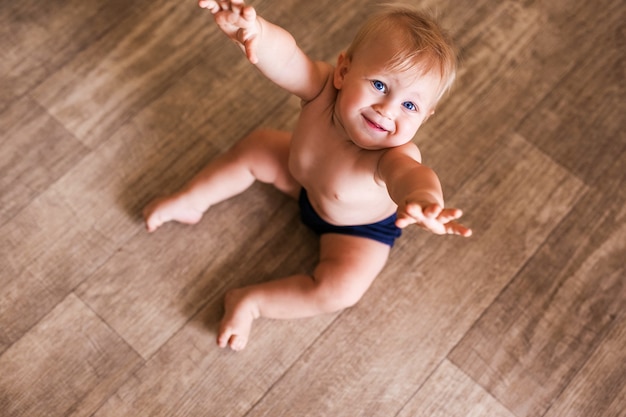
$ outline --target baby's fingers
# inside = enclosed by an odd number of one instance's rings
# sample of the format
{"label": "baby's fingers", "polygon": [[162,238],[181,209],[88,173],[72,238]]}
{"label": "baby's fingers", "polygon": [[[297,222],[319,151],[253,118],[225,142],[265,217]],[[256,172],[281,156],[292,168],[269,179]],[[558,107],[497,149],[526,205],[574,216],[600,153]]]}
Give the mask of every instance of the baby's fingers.
{"label": "baby's fingers", "polygon": [[439,218],[444,211],[444,210],[440,205],[436,204],[431,204],[420,208],[425,218],[434,219],[439,219]]}
{"label": "baby's fingers", "polygon": [[413,224],[417,223],[415,219],[409,216],[404,215],[402,216],[398,216],[395,222],[395,224],[397,227],[402,229],[412,224]]}
{"label": "baby's fingers", "polygon": [[445,229],[447,234],[452,234],[459,235],[464,237],[468,237],[472,235],[472,230],[469,228],[461,224],[454,221],[449,222],[445,224]]}
{"label": "baby's fingers", "polygon": [[441,211],[437,218],[437,219],[444,227],[447,234],[454,234],[463,236],[467,237],[472,235],[472,230],[455,221],[460,218],[463,214],[462,210],[455,208],[446,208]]}
{"label": "baby's fingers", "polygon": [[398,227],[403,228],[409,225],[417,223],[420,226],[428,230],[432,230],[430,224],[439,223],[438,217],[443,209],[438,204],[425,205],[423,206],[418,203],[412,202],[406,204],[404,207],[399,209],[396,224]]}
{"label": "baby's fingers", "polygon": [[213,15],[221,10],[221,8],[217,1],[211,0],[199,0],[199,7],[204,8],[210,10],[210,11]]}
{"label": "baby's fingers", "polygon": [[425,216],[420,205],[416,204],[408,204],[405,206],[399,208],[396,221],[396,226],[400,228],[404,228],[412,224],[421,223],[425,220]]}
{"label": "baby's fingers", "polygon": [[455,208],[446,208],[442,210],[441,210],[437,217],[437,220],[443,223],[447,223],[453,220],[456,220],[460,218],[463,214],[462,210]]}
{"label": "baby's fingers", "polygon": [[245,5],[243,0],[231,0],[230,3],[230,8],[234,13],[238,15],[242,13],[241,12]]}
{"label": "baby's fingers", "polygon": [[246,6],[242,3],[238,5],[234,5],[229,9],[223,11],[227,11],[226,16],[228,23],[232,24],[240,28],[250,30],[255,29],[256,11],[252,6]]}

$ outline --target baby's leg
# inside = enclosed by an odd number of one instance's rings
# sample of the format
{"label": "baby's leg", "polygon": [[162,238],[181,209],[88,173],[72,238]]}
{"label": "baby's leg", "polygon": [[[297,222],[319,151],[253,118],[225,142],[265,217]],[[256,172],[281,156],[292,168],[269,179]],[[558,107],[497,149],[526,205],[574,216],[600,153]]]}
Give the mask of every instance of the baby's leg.
{"label": "baby's leg", "polygon": [[222,347],[230,346],[234,350],[240,350],[244,348],[248,340],[251,327],[255,318],[262,317],[277,319],[290,319],[314,316],[319,314],[337,311],[354,305],[362,296],[385,265],[390,250],[389,246],[370,239],[336,234],[326,234],[321,236],[320,261],[312,276],[298,275],[234,290],[228,293],[225,302],[225,313],[220,326],[218,337],[218,345]]}
{"label": "baby's leg", "polygon": [[172,220],[188,224],[197,223],[209,207],[244,191],[256,180],[273,184],[282,191],[292,195],[296,194],[300,186],[289,173],[288,166],[289,145],[291,137],[290,133],[270,130],[258,130],[245,137],[229,150],[210,163],[195,176],[179,191],[169,196],[157,199],[147,205],[143,212],[147,229],[152,232],[165,223]]}

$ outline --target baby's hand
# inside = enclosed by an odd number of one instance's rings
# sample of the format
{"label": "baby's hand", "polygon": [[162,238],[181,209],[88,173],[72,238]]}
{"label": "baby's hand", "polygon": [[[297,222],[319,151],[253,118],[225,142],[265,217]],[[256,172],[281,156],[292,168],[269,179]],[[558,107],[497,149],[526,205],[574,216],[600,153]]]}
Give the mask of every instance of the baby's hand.
{"label": "baby's hand", "polygon": [[259,61],[256,55],[256,48],[259,32],[259,26],[257,20],[256,12],[253,7],[245,5],[243,0],[199,0],[199,6],[211,11],[217,24],[226,35],[242,46],[245,51],[247,57],[251,63],[255,64]]}
{"label": "baby's hand", "polygon": [[462,216],[462,210],[454,208],[442,208],[439,204],[428,203],[409,202],[398,207],[396,227],[403,228],[411,224],[415,224],[433,233],[441,235],[446,234],[454,234],[467,237],[472,235],[472,230],[455,221]]}

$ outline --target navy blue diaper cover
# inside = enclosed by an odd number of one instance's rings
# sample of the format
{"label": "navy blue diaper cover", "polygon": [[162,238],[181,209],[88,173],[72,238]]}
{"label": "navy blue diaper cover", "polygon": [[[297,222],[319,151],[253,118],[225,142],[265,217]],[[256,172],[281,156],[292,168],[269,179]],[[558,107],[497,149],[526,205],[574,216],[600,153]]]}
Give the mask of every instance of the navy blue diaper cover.
{"label": "navy blue diaper cover", "polygon": [[301,216],[302,222],[318,234],[334,233],[362,237],[372,239],[388,245],[393,246],[395,239],[401,235],[401,229],[395,225],[396,217],[395,213],[389,217],[381,221],[372,224],[352,226],[338,226],[328,223],[319,216],[311,205],[307,195],[306,190],[302,188],[299,198],[299,204],[301,211]]}

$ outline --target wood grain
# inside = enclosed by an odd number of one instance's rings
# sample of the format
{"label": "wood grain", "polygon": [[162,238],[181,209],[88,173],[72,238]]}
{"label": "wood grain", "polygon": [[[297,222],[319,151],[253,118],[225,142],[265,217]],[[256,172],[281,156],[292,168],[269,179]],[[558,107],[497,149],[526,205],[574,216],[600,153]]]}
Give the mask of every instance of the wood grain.
{"label": "wood grain", "polygon": [[[122,381],[126,380],[142,362],[138,356],[90,310],[76,296],[71,295],[63,301],[22,339],[16,343],[0,357],[0,367],[2,374],[0,381],[0,407],[4,416],[40,415],[76,415],[89,416],[100,406],[100,402]],[[54,392],[54,399],[49,395]]]}
{"label": "wood grain", "polygon": [[14,101],[4,112],[0,113],[0,129],[3,133],[0,143],[0,187],[3,191],[0,197],[0,225],[4,224],[21,210],[33,199],[43,192],[86,155],[89,151],[41,107],[35,102],[27,98]]}
{"label": "wood grain", "polygon": [[73,59],[49,77],[33,91],[33,95],[79,139],[90,146],[96,146],[142,108],[157,97],[178,77],[191,68],[202,43],[210,33],[216,34],[215,30],[204,30],[206,16],[198,13],[195,4],[187,3],[182,6],[162,1],[153,3],[137,14],[128,14],[111,30],[76,55]]}
{"label": "wood grain", "polygon": [[142,1],[129,2],[121,0],[102,2],[91,0],[54,0],[43,2],[35,0],[26,0],[19,2],[3,2],[0,17],[0,98],[0,112],[14,99],[20,97],[49,77],[52,72],[58,69],[73,58],[78,52],[92,44],[117,24],[120,16],[125,16],[142,7]]}
{"label": "wood grain", "polygon": [[545,417],[576,415],[593,417],[597,416],[612,417],[622,417],[626,415],[625,403],[626,405],[626,360],[624,348],[626,341],[626,322],[622,313],[620,320],[616,320],[602,345],[594,353],[572,382],[551,406]]}
{"label": "wood grain", "polygon": [[479,417],[483,416],[498,417],[514,417],[514,415],[487,393],[483,388],[448,361],[446,360],[441,363],[418,392],[402,410],[398,417],[443,417],[447,416],[464,417]]}
{"label": "wood grain", "polygon": [[[554,399],[570,382],[584,361],[602,342],[613,321],[626,308],[626,294],[624,261],[626,254],[625,192],[623,187],[625,152],[610,168],[607,179],[585,195],[559,226],[529,263],[490,307],[450,356],[453,362],[486,388],[519,416],[543,415]],[[612,202],[607,208],[606,195],[613,195]],[[510,386],[521,387],[511,391]]]}
{"label": "wood grain", "polygon": [[[568,17],[570,22],[557,32],[552,31],[544,35],[538,47],[551,53],[550,60],[561,60],[567,72],[553,87],[538,106],[523,119],[517,129],[521,134],[573,173],[589,183],[602,178],[606,169],[626,147],[626,124],[623,115],[626,111],[626,86],[624,82],[626,71],[626,59],[624,55],[626,10],[615,2],[605,2],[601,4],[580,3],[565,15],[554,16],[555,25]],[[602,27],[596,32],[590,32],[589,27]],[[574,136],[580,140],[571,140]]]}
{"label": "wood grain", "polygon": [[[210,210],[196,227],[168,224],[151,236],[143,228],[140,211],[151,198],[177,189],[210,160],[257,127],[292,128],[301,103],[266,80],[216,28],[209,13],[192,2],[153,1],[27,0],[0,5],[0,414],[11,416],[410,416],[626,416],[626,371],[624,367],[626,144],[624,133],[625,3],[617,2],[478,0],[470,5],[448,0],[425,0],[419,4],[439,16],[459,45],[460,65],[457,83],[416,137],[426,163],[440,174],[448,205],[461,207],[475,235],[469,240],[431,236],[416,228],[405,230],[381,276],[357,306],[339,313],[295,321],[257,320],[248,349],[236,354],[214,346],[224,292],[231,287],[264,281],[314,267],[318,254],[316,236],[300,223],[297,204],[268,185],[256,184],[245,193]],[[254,0],[258,13],[292,32],[300,46],[314,58],[334,63],[362,22],[382,1]]]}

